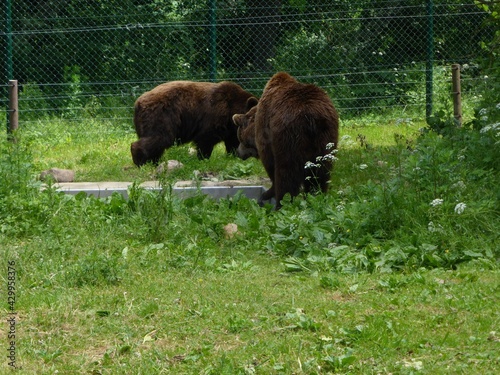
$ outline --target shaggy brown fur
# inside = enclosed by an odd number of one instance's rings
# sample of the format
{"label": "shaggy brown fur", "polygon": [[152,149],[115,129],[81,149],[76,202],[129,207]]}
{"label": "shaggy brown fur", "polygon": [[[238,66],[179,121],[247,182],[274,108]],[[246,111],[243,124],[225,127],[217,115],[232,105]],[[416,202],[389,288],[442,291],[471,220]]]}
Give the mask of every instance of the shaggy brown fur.
{"label": "shaggy brown fur", "polygon": [[[260,202],[275,197],[277,210],[281,207],[281,201],[286,193],[290,193],[291,197],[298,195],[302,185],[306,193],[316,190],[327,192],[332,162],[329,158],[322,158],[332,150],[327,150],[327,144],[332,143],[336,149],[338,142],[338,132],[339,120],[337,112],[326,92],[314,85],[300,83],[288,74],[281,72],[274,75],[268,82],[258,103],[251,98],[247,105],[247,113],[233,115],[233,121],[238,127],[238,135],[240,142],[238,153],[243,159],[252,156],[260,158],[272,182],[271,188],[262,194]],[[305,168],[306,162],[311,162],[318,166]],[[318,162],[317,157],[323,159]]]}
{"label": "shaggy brown fur", "polygon": [[223,141],[227,152],[234,152],[238,146],[237,132],[231,120],[231,116],[235,113],[240,113],[245,110],[247,99],[252,96],[235,83],[229,82],[216,83],[184,81],[172,81],[158,86],[140,96],[135,103],[134,121],[135,127],[139,140],[131,144],[131,153],[134,162],[138,167],[148,162],[158,163],[164,151],[175,143],[180,144],[192,142],[196,145],[198,158],[209,158],[216,144]]}

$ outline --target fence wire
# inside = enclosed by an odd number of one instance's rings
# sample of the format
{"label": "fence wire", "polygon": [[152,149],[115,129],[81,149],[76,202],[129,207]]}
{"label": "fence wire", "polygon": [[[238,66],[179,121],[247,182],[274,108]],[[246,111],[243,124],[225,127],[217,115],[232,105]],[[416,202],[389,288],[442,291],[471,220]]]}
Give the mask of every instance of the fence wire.
{"label": "fence wire", "polygon": [[30,122],[60,118],[77,123],[92,117],[131,126],[133,102],[140,94],[163,82],[174,80],[214,81],[231,80],[259,96],[268,79],[277,71],[284,70],[301,80],[318,84],[329,93],[343,118],[353,118],[366,112],[385,112],[398,117],[403,112],[423,118],[427,107],[442,90],[440,83],[448,80],[447,66],[457,62],[464,67],[462,89],[465,95],[484,83],[485,72],[478,70],[478,59],[481,55],[481,41],[490,40],[494,30],[485,24],[486,14],[470,0],[353,0],[205,0],[4,0],[7,4],[0,10],[4,28],[0,31],[2,68],[1,99],[4,111],[7,103],[7,81],[16,78],[20,85],[20,125],[29,126]]}

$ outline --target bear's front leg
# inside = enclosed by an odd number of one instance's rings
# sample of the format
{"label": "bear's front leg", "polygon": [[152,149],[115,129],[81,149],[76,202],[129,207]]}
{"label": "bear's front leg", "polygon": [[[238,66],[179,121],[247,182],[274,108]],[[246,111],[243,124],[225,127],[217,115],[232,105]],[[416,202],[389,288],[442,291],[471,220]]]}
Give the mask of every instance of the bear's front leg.
{"label": "bear's front leg", "polygon": [[213,150],[213,146],[210,147],[205,145],[206,146],[200,147],[198,145],[197,150],[197,156],[199,160],[208,159],[209,159],[211,155]]}
{"label": "bear's front leg", "polygon": [[220,142],[220,138],[216,135],[204,133],[197,135],[193,142],[195,144],[197,151],[197,156],[199,160],[208,159],[211,155],[213,151],[215,145]]}

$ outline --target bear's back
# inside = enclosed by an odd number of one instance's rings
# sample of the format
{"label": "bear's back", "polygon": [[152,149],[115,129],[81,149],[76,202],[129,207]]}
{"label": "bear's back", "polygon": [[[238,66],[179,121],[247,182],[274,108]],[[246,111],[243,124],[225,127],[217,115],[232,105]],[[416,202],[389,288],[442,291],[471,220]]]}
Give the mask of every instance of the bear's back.
{"label": "bear's back", "polygon": [[136,102],[136,106],[139,105],[144,108],[162,106],[168,104],[169,106],[174,105],[177,103],[182,104],[183,109],[199,106],[204,101],[207,99],[207,93],[213,90],[215,84],[207,82],[175,81],[171,81],[157,86],[151,90],[141,95]]}
{"label": "bear's back", "polygon": [[[287,129],[290,131],[294,128],[299,132],[302,127],[304,131],[309,132],[308,130],[317,131],[324,127],[329,127],[334,128],[338,127],[338,114],[330,98],[324,90],[314,85],[302,83],[295,81],[282,81],[281,85],[272,86],[263,93],[259,106],[259,122],[265,127],[271,127],[273,131],[281,131]],[[314,129],[309,129],[312,125]]]}

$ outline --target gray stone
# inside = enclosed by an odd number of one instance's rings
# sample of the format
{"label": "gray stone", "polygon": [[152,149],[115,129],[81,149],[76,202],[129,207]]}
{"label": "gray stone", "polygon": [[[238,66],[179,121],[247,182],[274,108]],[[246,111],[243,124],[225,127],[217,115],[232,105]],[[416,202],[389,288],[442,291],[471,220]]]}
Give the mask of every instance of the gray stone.
{"label": "gray stone", "polygon": [[176,160],[169,160],[168,159],[166,167],[164,162],[159,165],[156,169],[156,174],[160,174],[171,171],[178,168],[182,168],[183,166],[184,165],[180,162]]}
{"label": "gray stone", "polygon": [[46,170],[41,172],[40,176],[40,180],[45,181],[47,180],[48,176],[51,176],[54,181],[57,182],[73,182],[75,178],[75,171],[66,169],[52,168],[48,170]]}

